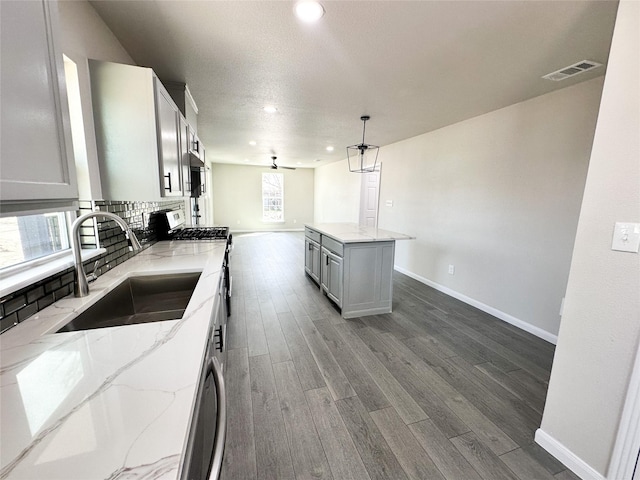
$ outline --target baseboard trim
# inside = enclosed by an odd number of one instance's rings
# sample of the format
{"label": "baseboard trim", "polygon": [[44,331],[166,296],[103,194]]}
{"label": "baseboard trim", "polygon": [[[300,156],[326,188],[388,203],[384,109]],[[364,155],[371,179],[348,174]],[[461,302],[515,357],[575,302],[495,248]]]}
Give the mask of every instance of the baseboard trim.
{"label": "baseboard trim", "polygon": [[531,324],[483,303],[435,282],[396,265],[393,266],[395,270],[448,295],[492,315],[502,320],[555,345],[557,344],[557,336]]}
{"label": "baseboard trim", "polygon": [[606,480],[604,476],[595,470],[560,442],[541,429],[538,429],[535,434],[535,442],[552,455],[583,480]]}

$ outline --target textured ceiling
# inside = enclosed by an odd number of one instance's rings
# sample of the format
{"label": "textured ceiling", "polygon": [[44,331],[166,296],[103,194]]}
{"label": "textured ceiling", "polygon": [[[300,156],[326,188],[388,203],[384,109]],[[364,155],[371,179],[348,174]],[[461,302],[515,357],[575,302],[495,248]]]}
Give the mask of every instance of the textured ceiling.
{"label": "textured ceiling", "polygon": [[[198,106],[198,135],[207,148],[207,159],[216,162],[267,164],[273,150],[282,165],[311,167],[346,158],[345,146],[361,142],[363,113],[372,116],[367,125],[366,143],[386,145],[604,74],[603,67],[560,82],[545,81],[541,76],[586,58],[606,65],[617,7],[616,1],[324,1],[326,14],[316,25],[303,24],[293,16],[294,1],[107,1],[90,2],[136,62],[153,68],[162,80],[186,82]],[[277,106],[279,112],[269,115],[262,110],[266,104]],[[330,145],[336,148],[331,154],[325,148]]]}

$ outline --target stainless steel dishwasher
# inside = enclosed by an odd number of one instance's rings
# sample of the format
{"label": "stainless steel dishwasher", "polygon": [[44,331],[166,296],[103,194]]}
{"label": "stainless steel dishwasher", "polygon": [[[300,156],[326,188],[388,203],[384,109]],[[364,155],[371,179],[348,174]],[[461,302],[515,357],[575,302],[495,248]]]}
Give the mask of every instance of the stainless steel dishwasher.
{"label": "stainless steel dishwasher", "polygon": [[224,368],[226,360],[226,324],[227,316],[223,285],[225,275],[221,275],[218,292],[214,309],[213,319],[208,335],[206,352],[188,438],[181,469],[181,480],[218,480],[220,473],[224,451],[226,432],[226,395],[224,377]]}

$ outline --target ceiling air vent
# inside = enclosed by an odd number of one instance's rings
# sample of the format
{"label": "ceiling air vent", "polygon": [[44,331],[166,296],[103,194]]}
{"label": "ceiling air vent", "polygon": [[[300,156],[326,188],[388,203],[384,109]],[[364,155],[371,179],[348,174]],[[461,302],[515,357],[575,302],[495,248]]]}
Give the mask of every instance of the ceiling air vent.
{"label": "ceiling air vent", "polygon": [[568,66],[556,71],[543,76],[542,78],[554,81],[559,81],[576,75],[589,70],[602,66],[603,65],[592,61],[584,60],[575,64]]}

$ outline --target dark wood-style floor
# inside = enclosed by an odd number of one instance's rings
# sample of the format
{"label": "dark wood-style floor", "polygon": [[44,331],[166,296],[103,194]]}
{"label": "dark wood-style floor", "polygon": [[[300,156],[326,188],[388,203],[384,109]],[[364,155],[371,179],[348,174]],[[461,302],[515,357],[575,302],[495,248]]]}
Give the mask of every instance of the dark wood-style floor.
{"label": "dark wood-style floor", "polygon": [[232,314],[227,329],[228,356],[225,374],[228,406],[228,429],[222,479],[442,479],[453,480],[544,479],[567,480],[578,478],[534,443],[534,433],[540,424],[554,351],[554,346],[401,274],[394,273],[393,314],[345,320],[303,271],[304,242],[302,233],[236,234],[231,263],[233,282]]}

